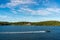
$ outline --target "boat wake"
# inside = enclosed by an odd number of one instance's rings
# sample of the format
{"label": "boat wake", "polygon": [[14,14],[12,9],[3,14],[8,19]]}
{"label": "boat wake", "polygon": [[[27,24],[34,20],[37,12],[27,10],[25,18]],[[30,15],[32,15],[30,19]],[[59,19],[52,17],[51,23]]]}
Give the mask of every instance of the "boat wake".
{"label": "boat wake", "polygon": [[17,33],[21,34],[24,33],[22,34],[29,33],[45,33],[47,31],[28,31],[26,32],[0,32],[0,34],[19,34]]}

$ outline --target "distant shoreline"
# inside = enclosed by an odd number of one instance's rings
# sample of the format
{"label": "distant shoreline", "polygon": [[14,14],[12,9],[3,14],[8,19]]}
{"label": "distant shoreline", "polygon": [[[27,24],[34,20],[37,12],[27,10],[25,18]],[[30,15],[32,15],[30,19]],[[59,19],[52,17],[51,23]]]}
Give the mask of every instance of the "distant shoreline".
{"label": "distant shoreline", "polygon": [[13,22],[15,23],[11,22],[0,22],[0,25],[14,25],[12,26],[17,25],[19,26],[20,25],[26,26],[24,25],[31,26],[60,26],[60,22],[58,21],[45,21],[41,22]]}

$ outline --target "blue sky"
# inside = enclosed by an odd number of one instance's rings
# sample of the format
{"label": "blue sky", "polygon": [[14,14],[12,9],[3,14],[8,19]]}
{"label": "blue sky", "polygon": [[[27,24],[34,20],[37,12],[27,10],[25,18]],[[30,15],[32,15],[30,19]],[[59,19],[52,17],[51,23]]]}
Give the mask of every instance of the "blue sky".
{"label": "blue sky", "polygon": [[60,21],[60,0],[0,0],[0,21],[4,21],[13,22],[19,22],[24,21],[33,22],[37,22],[51,20],[55,20]]}

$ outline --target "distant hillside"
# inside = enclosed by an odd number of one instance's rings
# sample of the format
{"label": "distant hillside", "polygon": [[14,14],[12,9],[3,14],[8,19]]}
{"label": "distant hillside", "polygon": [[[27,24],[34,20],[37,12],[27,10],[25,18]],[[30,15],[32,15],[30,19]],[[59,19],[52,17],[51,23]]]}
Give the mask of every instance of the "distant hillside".
{"label": "distant hillside", "polygon": [[8,22],[0,22],[0,25],[30,25],[41,26],[60,26],[60,22],[58,21],[44,21],[42,22],[13,22],[15,23],[11,22],[12,23]]}
{"label": "distant hillside", "polygon": [[45,21],[43,22],[36,22],[31,24],[34,25],[38,25],[43,26],[41,25],[46,26],[60,26],[60,22],[58,21]]}
{"label": "distant hillside", "polygon": [[8,22],[0,22],[0,25],[10,25],[10,23]]}

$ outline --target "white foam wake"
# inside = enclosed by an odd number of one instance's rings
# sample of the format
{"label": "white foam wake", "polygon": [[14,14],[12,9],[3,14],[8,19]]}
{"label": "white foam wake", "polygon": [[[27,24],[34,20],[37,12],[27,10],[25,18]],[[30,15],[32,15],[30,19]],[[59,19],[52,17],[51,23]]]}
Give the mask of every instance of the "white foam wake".
{"label": "white foam wake", "polygon": [[0,34],[15,34],[19,33],[20,34],[25,33],[23,34],[28,33],[45,33],[47,31],[28,31],[26,32],[0,32]]}

